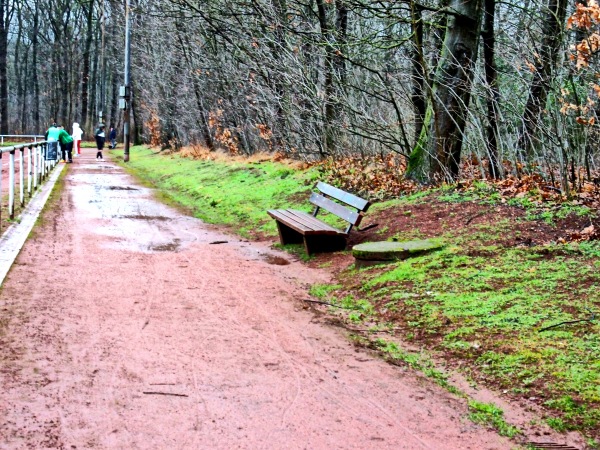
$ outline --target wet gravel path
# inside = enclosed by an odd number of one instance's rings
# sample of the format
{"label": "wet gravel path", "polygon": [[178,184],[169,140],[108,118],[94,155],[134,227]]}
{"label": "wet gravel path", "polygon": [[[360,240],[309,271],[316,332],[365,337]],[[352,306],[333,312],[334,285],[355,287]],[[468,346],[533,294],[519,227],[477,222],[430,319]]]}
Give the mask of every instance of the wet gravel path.
{"label": "wet gravel path", "polygon": [[301,304],[310,283],[328,281],[328,273],[311,269],[260,244],[248,243],[221,233],[154,200],[152,191],[139,185],[110,161],[96,162],[90,149],[68,167],[63,192],[27,243],[6,280],[0,296],[0,448],[244,449],[351,449],[500,449],[513,447],[507,441],[467,420],[464,403],[417,375],[388,365],[362,350],[355,349],[340,332],[324,324]]}

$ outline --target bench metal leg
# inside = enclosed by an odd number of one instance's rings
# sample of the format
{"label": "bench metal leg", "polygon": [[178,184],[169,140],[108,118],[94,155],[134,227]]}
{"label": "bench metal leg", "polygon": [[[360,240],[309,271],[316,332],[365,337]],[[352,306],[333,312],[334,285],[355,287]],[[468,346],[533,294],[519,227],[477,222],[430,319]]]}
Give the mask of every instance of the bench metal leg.
{"label": "bench metal leg", "polygon": [[316,253],[340,251],[346,249],[346,238],[343,236],[321,235],[311,235],[309,236],[304,236],[304,244],[307,254],[310,255]]}
{"label": "bench metal leg", "polygon": [[303,236],[299,233],[293,229],[282,223],[277,220],[277,224],[281,245],[292,244],[298,244],[303,242]]}

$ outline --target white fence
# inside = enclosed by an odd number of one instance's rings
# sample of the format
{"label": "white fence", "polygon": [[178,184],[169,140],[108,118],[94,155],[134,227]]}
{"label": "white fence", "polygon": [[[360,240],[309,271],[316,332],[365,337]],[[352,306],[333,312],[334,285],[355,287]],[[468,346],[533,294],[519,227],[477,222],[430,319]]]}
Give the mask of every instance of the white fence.
{"label": "white fence", "polygon": [[[46,160],[46,152],[47,142],[44,140],[0,148],[0,200],[5,195],[3,192],[5,184],[8,184],[8,214],[10,219],[14,219],[15,211],[15,194],[17,183],[19,190],[19,201],[22,208],[25,204],[26,196],[28,201],[41,184],[46,178],[52,168],[56,166],[58,159],[54,160]],[[5,168],[5,160],[8,159],[8,169]],[[27,169],[27,181],[25,184],[25,169]],[[17,136],[20,138],[28,138],[31,136]],[[18,173],[18,184],[16,180]],[[2,214],[0,208],[0,219]]]}
{"label": "white fence", "polygon": [[35,143],[44,139],[44,135],[0,135],[0,146],[4,145],[5,141],[12,142],[11,140],[20,140],[18,141],[27,140],[31,140]]}

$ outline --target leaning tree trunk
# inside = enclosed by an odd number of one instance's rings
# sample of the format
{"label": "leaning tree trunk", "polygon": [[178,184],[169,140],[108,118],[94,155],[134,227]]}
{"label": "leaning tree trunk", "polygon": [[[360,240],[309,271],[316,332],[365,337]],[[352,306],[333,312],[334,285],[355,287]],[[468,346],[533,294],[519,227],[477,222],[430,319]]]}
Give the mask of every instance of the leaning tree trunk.
{"label": "leaning tree trunk", "polygon": [[433,83],[432,93],[429,99],[422,130],[415,147],[410,155],[407,176],[424,181],[438,182],[443,180],[454,181],[458,176],[463,137],[469,105],[474,66],[476,62],[481,24],[483,0],[452,0],[449,5],[449,14],[442,52]]}

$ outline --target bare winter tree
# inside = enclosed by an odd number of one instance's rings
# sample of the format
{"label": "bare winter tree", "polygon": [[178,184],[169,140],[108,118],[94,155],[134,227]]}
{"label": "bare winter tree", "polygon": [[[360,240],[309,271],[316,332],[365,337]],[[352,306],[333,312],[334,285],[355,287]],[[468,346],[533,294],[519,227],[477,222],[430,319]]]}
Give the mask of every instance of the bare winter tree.
{"label": "bare winter tree", "polygon": [[[450,181],[459,178],[462,160],[479,161],[481,176],[502,177],[506,171],[518,175],[522,167],[542,172],[551,182],[558,178],[565,193],[593,173],[599,151],[592,145],[595,93],[585,94],[597,71],[593,59],[586,70],[577,70],[568,53],[569,45],[582,41],[582,30],[565,30],[566,17],[574,6],[563,0],[467,0],[416,0],[369,2],[359,0],[258,0],[251,2],[216,0],[135,0],[132,10],[132,62],[134,135],[148,143],[172,149],[191,144],[238,153],[274,151],[305,159],[391,153],[401,160],[399,174],[427,182]],[[51,120],[82,122],[89,137],[101,110],[111,124],[119,125],[118,90],[123,74],[124,4],[111,0],[38,0],[0,0],[0,61],[0,115],[1,129],[38,132]]]}

